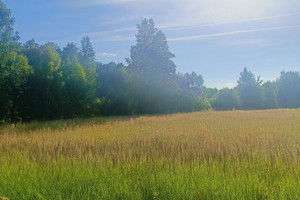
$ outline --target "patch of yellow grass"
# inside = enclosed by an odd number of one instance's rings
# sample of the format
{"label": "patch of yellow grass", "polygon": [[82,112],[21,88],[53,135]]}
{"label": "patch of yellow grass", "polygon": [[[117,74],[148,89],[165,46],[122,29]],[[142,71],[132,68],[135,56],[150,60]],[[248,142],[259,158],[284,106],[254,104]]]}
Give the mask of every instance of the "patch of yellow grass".
{"label": "patch of yellow grass", "polygon": [[[93,122],[60,129],[41,128],[33,130],[20,131],[17,126],[2,130],[0,137],[0,163],[7,164],[4,166],[18,166],[18,170],[25,174],[26,170],[33,170],[32,165],[42,166],[48,174],[53,174],[52,168],[65,169],[65,178],[74,176],[67,173],[67,169],[72,168],[83,174],[91,174],[92,179],[97,177],[100,169],[110,177],[121,182],[114,182],[117,188],[122,183],[125,189],[115,189],[115,193],[122,191],[132,195],[140,189],[147,194],[149,187],[153,187],[168,196],[172,194],[176,197],[180,193],[182,198],[192,198],[197,199],[201,197],[209,199],[213,198],[224,199],[242,197],[232,195],[233,190],[238,195],[249,195],[241,199],[281,198],[285,199],[298,198],[297,185],[300,181],[299,167],[300,161],[300,110],[294,110],[285,110],[208,112],[127,118],[98,123]],[[162,186],[156,186],[155,179],[160,176],[167,183]],[[153,177],[154,182],[150,182],[148,186],[142,186]],[[178,188],[178,184],[186,184],[186,188]],[[189,189],[191,197],[183,193]],[[130,190],[132,181],[136,189]],[[108,182],[106,188],[114,188]],[[5,168],[7,174],[14,172]],[[46,197],[49,193],[39,191]],[[218,187],[222,192],[216,194]],[[90,188],[85,185],[78,188]],[[112,175],[110,170],[117,170]],[[148,178],[142,180],[146,173]],[[203,175],[201,180],[196,179]],[[131,171],[136,171],[133,175]],[[211,192],[212,188],[216,192]]]}
{"label": "patch of yellow grass", "polygon": [[209,112],[170,115],[164,116],[142,117],[102,124],[96,124],[80,126],[79,127],[61,130],[40,130],[21,133],[15,133],[11,130],[0,136],[0,151],[4,154],[9,154],[15,151],[22,153],[22,155],[27,156],[36,161],[49,161],[56,160],[62,157],[84,159],[105,162],[109,160],[113,160],[119,162],[153,158],[159,158],[167,160],[176,160],[182,162],[215,158],[230,157],[237,159],[242,158],[250,158],[254,155],[271,157],[274,156],[279,157],[288,161],[295,161],[299,159],[300,129],[300,110],[270,110],[268,111],[249,111]]}

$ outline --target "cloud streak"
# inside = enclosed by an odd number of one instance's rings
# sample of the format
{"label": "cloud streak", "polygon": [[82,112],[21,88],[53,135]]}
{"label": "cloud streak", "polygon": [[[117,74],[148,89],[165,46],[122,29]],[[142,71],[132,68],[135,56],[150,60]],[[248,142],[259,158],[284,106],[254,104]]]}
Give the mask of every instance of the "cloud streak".
{"label": "cloud streak", "polygon": [[137,3],[137,2],[139,3],[147,0],[85,0],[87,1],[79,0],[74,0],[70,2],[73,6],[83,7],[94,6],[99,6],[113,4],[120,4]]}
{"label": "cloud streak", "polygon": [[221,88],[227,88],[232,89],[237,86],[237,84],[232,82],[231,82],[229,83],[228,83],[222,86]]}
{"label": "cloud streak", "polygon": [[300,15],[300,13],[293,13],[291,14],[286,14],[269,16],[254,18],[249,18],[237,20],[225,21],[221,21],[213,23],[202,23],[198,22],[194,23],[181,23],[183,22],[175,23],[169,23],[159,24],[158,23],[157,28],[166,30],[171,31],[181,30],[185,30],[202,27],[217,26],[221,25],[236,24],[238,23],[249,22],[264,21],[274,19],[279,19],[293,16]]}
{"label": "cloud streak", "polygon": [[[300,28],[300,23],[299,25],[283,26],[272,27],[268,28],[254,29],[243,30],[233,31],[218,33],[207,34],[188,36],[170,38],[166,39],[170,42],[183,41],[191,41],[205,39],[234,35],[252,33],[258,32],[273,31],[281,30],[294,29]],[[130,31],[130,32],[134,30],[134,29],[129,28],[126,28],[117,30],[110,31],[98,32],[94,32],[82,34],[82,35],[86,35],[90,36],[93,42],[108,42],[129,41],[134,41],[135,37],[130,34],[131,35],[114,34],[112,33],[116,33]],[[261,44],[259,45],[265,44],[265,41],[259,40],[248,40],[246,41],[240,41],[236,43],[232,43],[231,45],[242,45],[246,44],[250,45]]]}
{"label": "cloud streak", "polygon": [[247,22],[262,21],[271,19],[275,19],[289,17],[297,15],[299,15],[299,13],[295,13],[291,14],[287,14],[277,15],[269,16],[254,18],[250,18],[237,20],[221,22],[206,24],[202,25],[205,26],[211,26],[222,25],[238,23]]}
{"label": "cloud streak", "polygon": [[117,57],[117,54],[115,53],[101,52],[103,53],[99,53],[98,56],[101,57]]}
{"label": "cloud streak", "polygon": [[300,28],[300,25],[294,25],[290,26],[283,26],[267,28],[259,29],[255,29],[243,30],[227,32],[218,33],[210,34],[198,35],[181,37],[171,38],[167,40],[171,42],[176,41],[183,41],[198,40],[208,38],[220,37],[224,36],[241,34],[246,33],[260,32],[269,31],[282,30],[287,29],[291,29]]}
{"label": "cloud streak", "polygon": [[258,46],[262,47],[263,46],[267,46],[269,44],[266,40],[262,39],[248,39],[244,40],[237,40],[224,43],[227,45],[236,46]]}

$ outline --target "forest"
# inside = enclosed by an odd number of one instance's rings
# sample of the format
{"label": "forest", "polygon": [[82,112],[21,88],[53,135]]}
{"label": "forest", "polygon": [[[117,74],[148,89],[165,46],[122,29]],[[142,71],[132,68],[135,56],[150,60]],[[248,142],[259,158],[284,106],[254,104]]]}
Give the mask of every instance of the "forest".
{"label": "forest", "polygon": [[137,25],[136,44],[130,47],[130,57],[126,59],[126,63],[112,63],[104,64],[96,60],[92,43],[88,36],[83,37],[79,48],[73,41],[63,47],[51,42],[44,44],[39,44],[33,39],[24,43],[20,43],[20,35],[14,28],[15,19],[11,16],[11,10],[0,0],[0,123],[11,123],[21,121],[61,119],[108,115],[132,115],[161,114],[207,110],[231,110],[235,109],[248,110],[286,108],[300,108],[300,76],[298,71],[282,71],[280,75],[276,80],[264,82],[260,77],[256,77],[249,69],[241,67],[241,72],[236,87],[231,89],[227,88],[220,89],[204,87],[204,78],[199,74],[192,72],[183,74],[176,71],[176,65],[172,60],[175,55],[170,51],[167,39],[164,33],[156,28],[153,19],[144,19]]}

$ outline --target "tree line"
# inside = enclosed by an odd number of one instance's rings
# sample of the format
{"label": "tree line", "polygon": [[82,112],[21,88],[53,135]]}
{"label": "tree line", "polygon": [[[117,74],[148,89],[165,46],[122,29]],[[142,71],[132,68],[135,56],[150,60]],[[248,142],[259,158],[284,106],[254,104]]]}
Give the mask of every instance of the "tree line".
{"label": "tree line", "polygon": [[198,111],[212,109],[222,110],[241,109],[291,108],[300,107],[300,79],[299,72],[282,72],[280,77],[276,81],[264,83],[245,68],[240,77],[236,88],[219,90],[205,87],[203,77],[195,72],[182,74],[176,72],[176,66],[172,59],[175,55],[170,52],[166,38],[163,32],[155,28],[153,20],[144,19],[137,27],[136,44],[130,48],[130,58],[126,58],[126,64],[112,62],[105,65],[95,60],[95,53],[90,38],[86,36],[82,38],[80,47],[73,43],[68,43],[63,49],[54,43],[37,44],[34,39],[21,44],[19,34],[14,29],[14,20],[11,16],[11,11],[0,1],[0,122],[59,119],[105,115],[128,115],[155,114]]}
{"label": "tree line", "polygon": [[300,108],[300,77],[299,72],[295,71],[287,71],[289,72],[282,71],[280,75],[276,80],[272,81],[263,82],[260,77],[256,78],[252,72],[246,68],[244,68],[239,77],[238,84],[235,88],[231,89],[225,88],[218,91],[214,91],[213,95],[209,95],[210,102],[213,108],[218,110],[245,109],[243,110],[263,109],[290,108]]}

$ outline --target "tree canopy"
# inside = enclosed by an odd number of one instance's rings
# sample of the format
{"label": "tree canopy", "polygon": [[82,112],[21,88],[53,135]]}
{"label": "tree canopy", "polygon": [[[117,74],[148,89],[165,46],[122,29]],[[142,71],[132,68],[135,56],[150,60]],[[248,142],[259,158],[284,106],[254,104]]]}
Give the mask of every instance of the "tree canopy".
{"label": "tree canopy", "polygon": [[14,26],[15,20],[12,16],[11,18],[11,10],[7,8],[5,4],[1,1],[0,2],[0,43],[3,43],[13,41],[17,41],[19,38],[19,33],[14,31]]}
{"label": "tree canopy", "polygon": [[243,72],[240,73],[240,77],[238,81],[238,86],[237,86],[239,94],[241,101],[241,105],[243,109],[259,109],[263,108],[264,96],[263,92],[261,87],[260,87],[262,82],[259,77],[256,79],[254,74],[250,71],[247,70],[247,68],[244,68]]}
{"label": "tree canopy", "polygon": [[300,77],[299,72],[290,71],[288,72],[282,71],[280,76],[278,80],[277,79],[278,87],[278,102],[280,107],[287,108],[295,108],[300,107]]}
{"label": "tree canopy", "polygon": [[14,20],[11,16],[11,11],[0,1],[0,122],[11,122],[31,120],[42,120],[81,117],[100,115],[121,115],[154,114],[197,111],[211,109],[222,110],[241,109],[300,108],[300,77],[299,72],[281,72],[280,77],[275,81],[264,82],[245,67],[241,73],[235,88],[230,89],[226,88],[220,89],[205,87],[203,76],[194,72],[181,74],[176,71],[176,66],[172,59],[176,56],[170,51],[165,34],[156,28],[153,19],[144,19],[137,25],[136,44],[130,48],[130,56],[127,60],[127,65],[113,62],[106,64],[101,63],[96,60],[96,54],[89,36],[82,37],[80,48],[74,43],[69,43],[63,48],[54,43],[39,44],[33,39],[20,45],[18,33],[14,29]]}
{"label": "tree canopy", "polygon": [[164,76],[169,75],[175,75],[176,71],[176,66],[171,59],[176,56],[170,52],[169,49],[166,37],[163,32],[155,28],[153,20],[151,18],[150,20],[144,19],[138,26],[137,24],[138,32],[136,36],[136,41],[137,41],[136,45],[132,46],[130,52],[130,58],[129,67],[141,73],[148,74],[150,77],[153,73],[157,77],[160,73]]}

